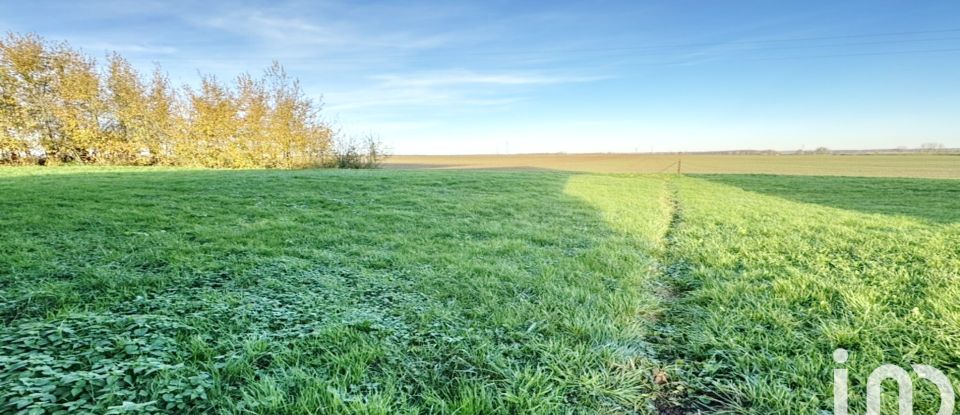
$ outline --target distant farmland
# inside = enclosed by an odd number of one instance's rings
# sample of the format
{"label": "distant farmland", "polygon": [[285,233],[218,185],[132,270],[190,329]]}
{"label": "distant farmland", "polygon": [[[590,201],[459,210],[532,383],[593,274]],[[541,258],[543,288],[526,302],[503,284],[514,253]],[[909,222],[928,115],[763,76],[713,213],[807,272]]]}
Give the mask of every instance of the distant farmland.
{"label": "distant farmland", "polygon": [[960,178],[960,154],[874,154],[828,155],[768,155],[664,154],[524,154],[520,155],[401,156],[394,156],[387,161],[386,168],[474,169],[541,170],[556,170],[577,172],[638,173],[676,172],[676,163],[680,160],[682,173],[714,173],[859,176],[890,177]]}

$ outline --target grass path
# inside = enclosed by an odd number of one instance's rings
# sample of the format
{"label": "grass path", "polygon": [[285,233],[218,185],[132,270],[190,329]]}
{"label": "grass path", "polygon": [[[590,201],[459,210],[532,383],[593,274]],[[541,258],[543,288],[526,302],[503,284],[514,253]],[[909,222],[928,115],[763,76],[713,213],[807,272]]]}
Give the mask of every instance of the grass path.
{"label": "grass path", "polygon": [[662,248],[658,253],[659,262],[656,290],[661,306],[661,311],[654,320],[656,324],[649,339],[657,352],[657,361],[660,366],[655,373],[655,381],[658,385],[654,403],[659,415],[679,415],[693,410],[686,384],[676,362],[677,357],[662,338],[670,336],[671,327],[669,321],[675,313],[675,307],[685,293],[675,283],[678,274],[686,271],[686,264],[674,257],[679,229],[683,223],[683,205],[674,176],[666,179],[669,211],[669,222],[662,238]]}

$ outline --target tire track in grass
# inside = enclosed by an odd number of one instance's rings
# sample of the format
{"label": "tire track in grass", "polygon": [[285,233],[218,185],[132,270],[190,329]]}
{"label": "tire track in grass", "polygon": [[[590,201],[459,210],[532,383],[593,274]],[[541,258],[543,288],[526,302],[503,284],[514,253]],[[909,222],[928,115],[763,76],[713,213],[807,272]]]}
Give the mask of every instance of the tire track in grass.
{"label": "tire track in grass", "polygon": [[634,413],[655,414],[659,412],[656,403],[665,374],[658,358],[658,346],[652,343],[659,338],[658,321],[667,307],[670,294],[663,272],[664,235],[670,234],[669,227],[678,225],[680,218],[674,214],[675,197],[670,185],[671,180],[663,175],[616,176],[612,175],[581,175],[569,180],[565,193],[583,200],[597,211],[613,236],[602,250],[613,255],[610,259],[597,258],[605,262],[604,271],[614,281],[622,281],[620,287],[615,284],[607,286],[621,297],[624,304],[615,311],[618,324],[617,331],[606,334],[600,340],[603,348],[616,347],[608,363],[610,376],[623,376],[624,382],[611,390],[630,389],[618,409],[611,409],[610,413]]}
{"label": "tire track in grass", "polygon": [[724,405],[725,399],[715,392],[715,387],[709,376],[705,377],[700,366],[683,349],[692,340],[685,323],[690,319],[703,318],[684,311],[691,300],[690,295],[701,287],[701,282],[694,269],[694,264],[679,252],[681,233],[685,226],[684,203],[677,180],[686,180],[672,178],[667,180],[670,207],[671,211],[669,224],[664,234],[660,258],[659,282],[661,289],[662,308],[653,330],[655,336],[649,340],[662,367],[653,376],[658,387],[654,402],[658,415],[678,415],[726,412]]}
{"label": "tire track in grass", "polygon": [[693,406],[688,393],[689,389],[682,377],[682,368],[670,346],[676,339],[677,333],[670,321],[671,310],[683,295],[693,289],[690,279],[691,265],[685,260],[675,257],[674,252],[678,231],[684,222],[683,207],[677,186],[673,179],[666,179],[668,190],[668,206],[670,210],[670,218],[667,229],[663,237],[663,246],[660,254],[658,295],[665,304],[654,327],[655,337],[652,342],[662,366],[653,374],[655,383],[658,387],[654,401],[658,415],[676,415],[699,413]]}

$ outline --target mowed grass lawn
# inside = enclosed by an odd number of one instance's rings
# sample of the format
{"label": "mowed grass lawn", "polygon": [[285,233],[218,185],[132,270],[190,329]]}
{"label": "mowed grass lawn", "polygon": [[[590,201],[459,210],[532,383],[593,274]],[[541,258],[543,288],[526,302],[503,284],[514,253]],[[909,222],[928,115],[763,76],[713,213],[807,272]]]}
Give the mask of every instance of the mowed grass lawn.
{"label": "mowed grass lawn", "polygon": [[[880,363],[933,365],[960,382],[960,180],[728,175],[698,176],[577,174],[550,172],[387,171],[243,171],[66,169],[0,169],[0,412],[31,411],[269,413],[703,413],[804,414],[832,412],[833,349],[848,348],[852,413],[863,413],[866,377]],[[934,413],[938,403],[932,385],[918,380],[917,413]],[[886,395],[886,413],[893,413],[893,394]]]}

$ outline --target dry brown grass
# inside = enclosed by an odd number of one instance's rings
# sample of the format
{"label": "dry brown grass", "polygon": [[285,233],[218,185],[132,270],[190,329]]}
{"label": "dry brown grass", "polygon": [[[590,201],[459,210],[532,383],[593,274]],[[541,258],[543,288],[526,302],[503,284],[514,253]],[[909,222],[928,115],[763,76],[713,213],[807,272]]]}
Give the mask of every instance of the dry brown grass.
{"label": "dry brown grass", "polygon": [[611,173],[637,173],[676,172],[676,163],[680,159],[683,173],[750,173],[804,175],[869,176],[945,178],[960,178],[960,154],[878,154],[842,155],[732,155],[698,154],[671,155],[659,154],[525,154],[521,155],[460,155],[438,156],[392,156],[385,164],[385,168],[460,169],[532,170],[550,170]]}

